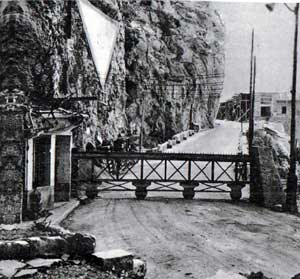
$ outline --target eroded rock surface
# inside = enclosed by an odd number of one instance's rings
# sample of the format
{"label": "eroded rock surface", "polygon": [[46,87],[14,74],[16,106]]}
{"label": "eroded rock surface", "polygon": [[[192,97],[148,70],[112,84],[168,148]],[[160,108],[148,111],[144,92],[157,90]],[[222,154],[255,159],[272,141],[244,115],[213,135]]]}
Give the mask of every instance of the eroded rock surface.
{"label": "eroded rock surface", "polygon": [[218,106],[219,96],[223,85],[224,59],[224,27],[218,13],[210,7],[209,2],[169,1],[143,1],[124,1],[123,8],[124,8],[123,17],[125,21],[125,50],[126,72],[126,87],[128,95],[126,109],[129,125],[132,131],[139,130],[142,116],[144,113],[145,123],[146,144],[156,143],[170,138],[177,132],[188,129],[191,122],[197,123],[203,127],[213,127]]}
{"label": "eroded rock surface", "polygon": [[269,208],[273,208],[278,205],[284,205],[284,201],[285,197],[284,191],[282,183],[282,179],[286,173],[285,167],[287,158],[285,153],[286,152],[283,145],[280,145],[280,141],[276,137],[266,130],[261,129],[256,131],[254,135],[253,146],[256,159],[256,163],[255,167],[256,169],[254,178],[255,180],[257,200],[260,203]]}
{"label": "eroded rock surface", "polygon": [[[97,145],[98,141],[115,139],[122,129],[138,134],[143,112],[145,119],[146,146],[170,137],[175,133],[187,128],[191,122],[199,123],[203,126],[212,128],[222,87],[224,67],[224,27],[218,14],[207,2],[195,3],[176,1],[150,1],[90,0],[92,4],[119,25],[119,31],[105,88],[101,88],[97,75],[76,1],[16,1],[1,1],[0,11],[1,15],[0,31],[1,35],[0,72],[0,90],[11,88],[21,90],[38,105],[53,106],[61,106],[87,115],[75,137],[76,144],[80,149],[89,142],[93,145]],[[54,97],[66,97],[95,96],[100,100],[88,102],[46,103]],[[103,93],[108,96],[105,105],[102,99]],[[13,28],[15,32],[6,32]],[[144,101],[144,113],[141,105]]]}

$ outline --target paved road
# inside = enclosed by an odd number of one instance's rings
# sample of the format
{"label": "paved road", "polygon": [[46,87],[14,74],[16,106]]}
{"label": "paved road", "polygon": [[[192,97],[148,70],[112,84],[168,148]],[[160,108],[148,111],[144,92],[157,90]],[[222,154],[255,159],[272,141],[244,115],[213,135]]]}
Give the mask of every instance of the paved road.
{"label": "paved road", "polygon": [[175,146],[167,152],[203,153],[207,153],[236,154],[238,151],[238,147],[240,131],[240,123],[229,121],[217,121],[216,128],[200,132],[196,134],[192,137],[178,145]]}

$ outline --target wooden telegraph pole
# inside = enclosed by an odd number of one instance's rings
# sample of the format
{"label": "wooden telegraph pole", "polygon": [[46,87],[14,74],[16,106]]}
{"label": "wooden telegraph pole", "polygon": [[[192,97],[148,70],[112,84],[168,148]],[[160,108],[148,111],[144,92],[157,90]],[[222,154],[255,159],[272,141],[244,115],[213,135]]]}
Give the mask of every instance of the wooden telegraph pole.
{"label": "wooden telegraph pole", "polygon": [[249,112],[249,125],[248,134],[249,154],[251,159],[250,168],[250,201],[254,203],[258,203],[260,202],[258,190],[255,180],[255,166],[256,164],[254,156],[255,156],[253,149],[254,126],[254,111],[255,105],[254,107],[255,97],[255,87],[256,65],[256,59],[254,59],[254,30],[252,30],[251,45],[250,71],[250,75],[249,96],[250,105]]}
{"label": "wooden telegraph pole", "polygon": [[249,143],[249,155],[251,156],[252,145],[254,130],[254,113],[253,90],[253,64],[254,56],[253,58],[254,48],[254,29],[252,30],[251,45],[251,50],[250,69],[250,86],[249,90],[250,104],[249,125],[249,133],[248,137]]}
{"label": "wooden telegraph pole", "polygon": [[297,180],[298,182],[296,171],[297,158],[296,157],[296,98],[297,76],[297,55],[298,33],[298,23],[299,7],[299,3],[297,3],[295,9],[293,10],[295,15],[295,24],[294,41],[293,64],[293,72],[291,96],[291,118],[290,153],[290,167],[288,175],[287,183],[286,196],[286,210],[292,213],[298,213],[297,200]]}
{"label": "wooden telegraph pole", "polygon": [[[253,142],[254,130],[254,123],[255,107],[255,100],[256,84],[256,56],[254,56],[253,75],[253,80],[251,101],[252,105],[252,130],[253,128],[252,135],[252,140]],[[253,143],[251,141],[251,148]]]}
{"label": "wooden telegraph pole", "polygon": [[[297,56],[298,34],[299,8],[299,4],[298,2],[293,10],[288,4],[284,3],[287,9],[293,13],[295,17],[294,38],[293,61],[293,74],[292,79],[291,102],[291,117],[290,140],[290,166],[287,180],[286,199],[286,211],[293,213],[298,213],[297,198],[297,194],[298,188],[297,184],[298,180],[297,175],[297,169],[296,140],[296,100],[297,78]],[[266,4],[267,9],[272,12],[276,3]]]}

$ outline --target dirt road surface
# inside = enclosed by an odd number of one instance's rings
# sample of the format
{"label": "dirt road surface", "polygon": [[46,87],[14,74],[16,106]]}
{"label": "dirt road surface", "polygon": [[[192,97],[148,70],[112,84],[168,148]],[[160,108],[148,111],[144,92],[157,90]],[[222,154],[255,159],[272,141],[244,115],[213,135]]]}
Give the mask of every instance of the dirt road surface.
{"label": "dirt road surface", "polygon": [[277,279],[290,278],[300,271],[300,218],[251,206],[244,202],[234,205],[227,201],[196,200],[190,201],[175,198],[171,199],[156,197],[143,201],[138,201],[133,198],[120,198],[104,197],[80,208],[63,225],[73,230],[92,233],[97,238],[97,250],[117,249],[121,248],[131,251],[145,259],[148,265],[148,279],[160,279],[207,278],[213,275],[219,270],[239,272],[262,271],[268,276]]}
{"label": "dirt road surface", "polygon": [[[265,275],[274,279],[287,279],[300,272],[300,221],[299,217],[274,212],[264,209],[251,206],[244,200],[237,204],[232,204],[229,198],[229,194],[196,194],[196,198],[192,201],[182,200],[180,193],[152,194],[143,201],[137,201],[132,193],[101,193],[101,197],[91,203],[76,210],[64,224],[68,229],[94,234],[97,240],[97,250],[117,249],[121,248],[131,251],[146,260],[148,265],[148,279],[176,279],[195,278],[199,279],[211,277],[219,270],[248,273],[252,271],[263,271]],[[181,145],[174,148],[172,152],[227,152],[232,153],[236,150],[237,138],[239,131],[238,123],[224,123],[218,128],[198,134]]]}

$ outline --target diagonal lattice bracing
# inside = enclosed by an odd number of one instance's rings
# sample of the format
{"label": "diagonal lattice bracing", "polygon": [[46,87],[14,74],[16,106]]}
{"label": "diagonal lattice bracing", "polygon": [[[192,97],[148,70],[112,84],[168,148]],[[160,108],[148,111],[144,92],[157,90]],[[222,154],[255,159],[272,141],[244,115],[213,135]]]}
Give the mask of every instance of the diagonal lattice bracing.
{"label": "diagonal lattice bracing", "polygon": [[166,183],[154,182],[152,183],[158,186],[152,186],[148,188],[149,193],[150,192],[153,191],[157,191],[166,190],[176,192],[182,192],[181,187],[178,187],[176,188],[177,183]]}
{"label": "diagonal lattice bracing", "polygon": [[198,171],[198,172],[192,179],[192,181],[196,180],[196,178],[198,178],[202,173],[204,176],[206,181],[207,180],[209,181],[210,179],[208,175],[204,172],[210,164],[212,162],[208,161],[203,168],[200,167],[196,162],[196,161],[191,162],[197,167]]}
{"label": "diagonal lattice bracing", "polygon": [[[119,183],[115,182],[106,182],[106,183],[108,186],[101,187],[99,190],[100,192],[111,191],[119,191],[121,190],[126,191],[130,191],[134,190],[134,187],[129,187],[132,184],[129,182],[123,182]],[[128,185],[130,185],[129,186],[125,186]]]}
{"label": "diagonal lattice bracing", "polygon": [[221,162],[215,162],[218,167],[219,165],[219,167],[222,171],[215,180],[215,181],[219,181],[219,177],[220,179],[224,174],[231,180],[229,181],[233,181],[235,180],[228,172],[229,169],[231,169],[229,168],[233,166],[234,162],[228,163],[230,164],[226,167],[228,168],[223,168],[221,164],[219,163]]}
{"label": "diagonal lattice bracing", "polygon": [[131,174],[135,177],[134,178],[138,180],[139,178],[136,174],[136,173],[131,170],[135,167],[136,167],[136,166],[138,162],[137,160],[134,161],[130,163],[132,164],[126,164],[126,168],[124,168],[125,171],[119,179],[121,180],[125,178],[128,174]]}
{"label": "diagonal lattice bracing", "polygon": [[177,167],[173,164],[171,160],[167,161],[171,164],[169,165],[172,165],[175,170],[167,179],[167,180],[171,180],[177,173],[185,180],[183,181],[187,181],[188,180],[187,177],[184,176],[180,170],[188,163],[188,161],[184,161],[179,167]]}
{"label": "diagonal lattice bracing", "polygon": [[[162,160],[157,164],[154,166],[151,165],[148,160],[143,161],[147,163],[146,164],[150,167],[151,170],[150,173],[149,173],[143,178],[146,179],[150,178],[151,174],[153,173],[157,174],[158,178],[161,180],[163,180],[163,175],[159,174],[157,170],[159,166],[161,166],[164,161]],[[155,179],[153,178],[151,178],[151,179]]]}
{"label": "diagonal lattice bracing", "polygon": [[196,188],[198,188],[202,186],[203,185],[206,187],[199,189],[194,190],[197,192],[218,192],[222,193],[227,192],[229,191],[221,188],[219,188],[227,184],[223,183],[215,184],[207,183],[203,183]]}
{"label": "diagonal lattice bracing", "polygon": [[[114,171],[113,172],[114,166],[114,161],[112,160],[104,160],[104,166],[99,167],[99,166],[96,167],[101,169],[100,170],[95,176],[94,174],[94,179],[101,179],[101,176],[104,174],[110,178],[114,180],[116,179],[116,176],[113,175]],[[95,173],[95,170],[94,171]]]}

